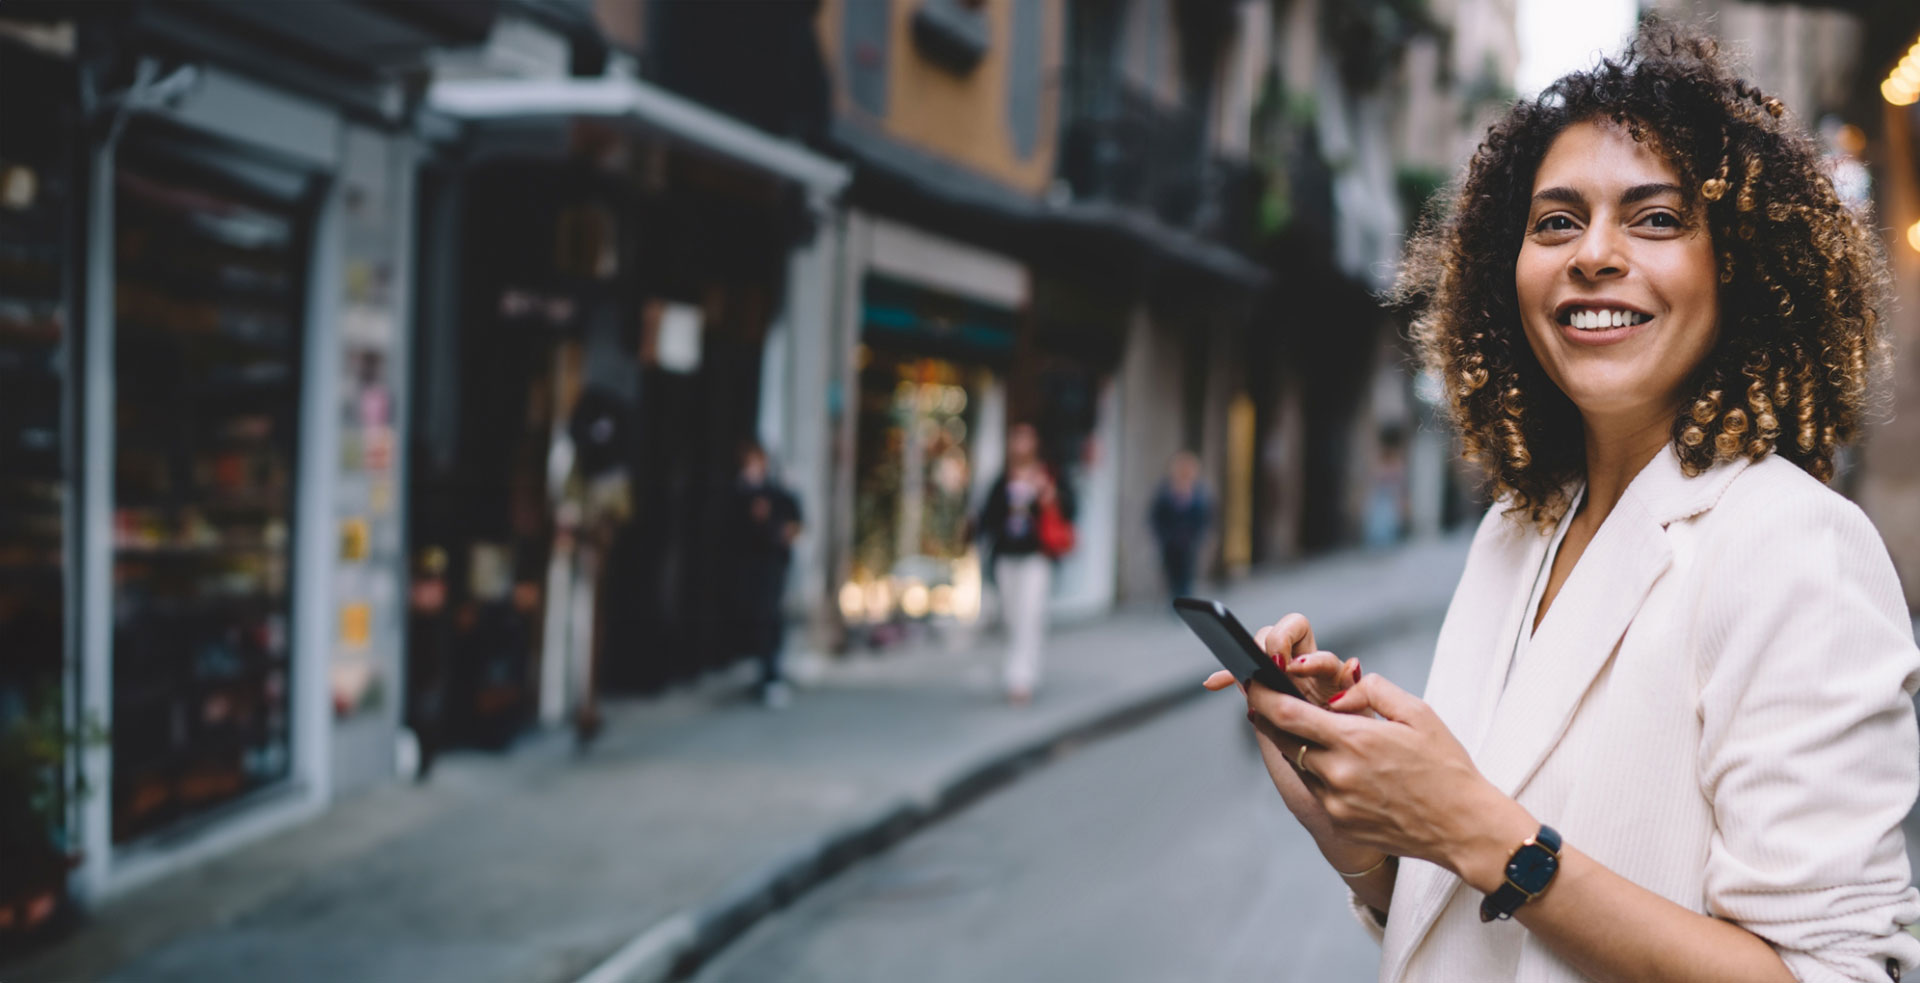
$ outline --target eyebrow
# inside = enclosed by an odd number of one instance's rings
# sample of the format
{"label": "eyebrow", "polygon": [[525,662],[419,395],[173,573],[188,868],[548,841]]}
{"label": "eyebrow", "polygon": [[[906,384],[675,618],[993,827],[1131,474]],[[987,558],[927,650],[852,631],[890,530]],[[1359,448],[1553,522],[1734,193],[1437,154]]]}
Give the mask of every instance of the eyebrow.
{"label": "eyebrow", "polygon": [[[1630,205],[1665,194],[1684,195],[1683,189],[1675,184],[1664,182],[1656,182],[1637,185],[1627,189],[1620,195],[1619,204]],[[1586,197],[1578,190],[1563,186],[1554,186],[1542,190],[1534,195],[1532,200],[1536,203],[1553,202],[1582,206],[1586,204]]]}

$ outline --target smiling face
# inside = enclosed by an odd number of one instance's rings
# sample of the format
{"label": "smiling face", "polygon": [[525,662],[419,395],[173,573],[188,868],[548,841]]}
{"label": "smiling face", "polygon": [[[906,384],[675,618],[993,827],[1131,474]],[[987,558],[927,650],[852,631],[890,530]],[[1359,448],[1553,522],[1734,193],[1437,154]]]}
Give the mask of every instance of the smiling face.
{"label": "smiling face", "polygon": [[1617,125],[1590,122],[1571,125],[1555,139],[1537,170],[1526,232],[1515,271],[1521,321],[1530,345],[1546,372],[1579,409],[1590,429],[1596,426],[1667,427],[1682,398],[1681,385],[1713,347],[1718,334],[1719,310],[1715,256],[1702,207],[1689,207],[1673,166]]}

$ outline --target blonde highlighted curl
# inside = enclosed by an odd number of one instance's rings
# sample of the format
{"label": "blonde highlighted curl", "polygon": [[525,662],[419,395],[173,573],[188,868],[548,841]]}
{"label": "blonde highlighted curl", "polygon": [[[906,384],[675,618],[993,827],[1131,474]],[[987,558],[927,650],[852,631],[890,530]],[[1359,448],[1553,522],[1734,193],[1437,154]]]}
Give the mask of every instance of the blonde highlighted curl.
{"label": "blonde highlighted curl", "polygon": [[1394,292],[1394,301],[1413,312],[1413,335],[1425,364],[1445,385],[1466,457],[1485,467],[1496,495],[1508,498],[1513,514],[1547,526],[1569,506],[1569,485],[1585,473],[1582,423],[1570,400],[1547,378],[1524,336],[1514,278],[1537,168],[1557,135],[1578,122],[1611,121],[1663,155],[1703,206],[1719,272],[1720,329],[1718,342],[1689,379],[1671,429],[1684,472],[1695,475],[1720,461],[1778,453],[1823,481],[1832,479],[1834,452],[1855,435],[1866,409],[1869,380],[1888,361],[1880,314],[1888,282],[1877,242],[1862,218],[1838,198],[1814,144],[1787,124],[1783,104],[1730,73],[1711,38],[1650,18],[1621,57],[1564,77],[1533,100],[1516,103],[1487,133],[1460,183],[1416,233]]}

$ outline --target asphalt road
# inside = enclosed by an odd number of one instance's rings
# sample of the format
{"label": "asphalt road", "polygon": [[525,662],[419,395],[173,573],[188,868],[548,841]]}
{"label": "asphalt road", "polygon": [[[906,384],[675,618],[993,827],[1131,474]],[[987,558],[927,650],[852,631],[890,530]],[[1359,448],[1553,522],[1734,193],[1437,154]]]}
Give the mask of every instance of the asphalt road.
{"label": "asphalt road", "polygon": [[[1103,983],[1255,980],[1360,983],[1377,977],[1378,948],[1346,911],[1344,888],[1288,814],[1262,770],[1238,698],[1224,693],[1190,703],[1135,729],[1076,750],[876,858],[866,861],[764,921],[716,957],[696,978],[707,983],[896,983],[900,981],[1099,981]],[[1377,644],[1342,651],[1334,638],[1321,641],[1416,692],[1422,688],[1437,622]]]}

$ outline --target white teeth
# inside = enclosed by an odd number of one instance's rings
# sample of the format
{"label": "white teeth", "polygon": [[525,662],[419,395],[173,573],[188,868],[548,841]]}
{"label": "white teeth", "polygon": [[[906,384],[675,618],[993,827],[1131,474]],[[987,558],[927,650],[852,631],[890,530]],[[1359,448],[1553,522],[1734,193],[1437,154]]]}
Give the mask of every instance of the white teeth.
{"label": "white teeth", "polygon": [[1611,309],[1581,309],[1570,312],[1568,322],[1571,327],[1581,330],[1604,330],[1640,324],[1651,317],[1624,310]]}

